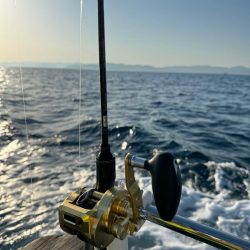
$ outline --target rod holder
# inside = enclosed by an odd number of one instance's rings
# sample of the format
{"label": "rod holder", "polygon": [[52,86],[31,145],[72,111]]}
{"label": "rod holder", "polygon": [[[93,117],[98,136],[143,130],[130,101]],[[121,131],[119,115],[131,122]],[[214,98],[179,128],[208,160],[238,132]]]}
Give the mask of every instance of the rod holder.
{"label": "rod holder", "polygon": [[157,212],[157,208],[151,205],[147,207],[147,210],[143,210],[141,216],[145,219],[151,222],[166,228],[170,229],[179,233],[200,241],[215,247],[219,249],[228,250],[250,250],[250,242],[239,238],[232,235],[201,224],[188,219],[178,215],[175,216],[172,221],[168,221],[162,220],[159,216]]}

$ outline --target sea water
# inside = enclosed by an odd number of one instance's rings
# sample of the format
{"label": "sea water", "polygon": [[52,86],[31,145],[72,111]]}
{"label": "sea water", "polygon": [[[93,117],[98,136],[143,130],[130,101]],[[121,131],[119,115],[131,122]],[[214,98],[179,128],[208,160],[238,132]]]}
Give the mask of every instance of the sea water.
{"label": "sea water", "polygon": [[[116,156],[118,178],[124,179],[124,156],[129,152],[141,157],[150,158],[158,151],[168,151],[174,154],[180,166],[182,174],[183,188],[178,214],[250,241],[250,203],[249,199],[250,141],[250,76],[217,75],[122,72],[108,72],[108,99],[110,144],[113,152]],[[21,69],[26,111],[24,115],[23,97],[19,69],[11,68],[1,68],[0,75],[0,250],[16,249],[41,236],[62,233],[58,223],[58,213],[57,208],[70,191],[82,186],[92,186],[95,182],[95,157],[100,141],[100,113],[99,80],[97,71],[82,71],[82,95],[79,99],[79,70],[59,69]],[[147,222],[135,236],[129,238],[129,249],[214,249],[209,246],[153,224]],[[137,171],[136,176],[145,197],[153,202],[151,191],[151,180],[147,172]],[[79,121],[81,121],[80,141],[81,149],[79,163]],[[81,100],[81,114],[79,118],[79,100]],[[28,135],[25,126],[25,115],[27,120]]]}

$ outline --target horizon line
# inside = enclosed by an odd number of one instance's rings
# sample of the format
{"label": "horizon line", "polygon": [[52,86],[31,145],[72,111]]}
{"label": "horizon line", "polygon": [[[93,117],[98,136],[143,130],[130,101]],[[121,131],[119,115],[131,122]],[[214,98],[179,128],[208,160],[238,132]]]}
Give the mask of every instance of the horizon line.
{"label": "horizon line", "polygon": [[[250,66],[243,65],[239,64],[238,65],[236,64],[233,66],[218,65],[204,64],[197,64],[187,65],[183,64],[175,65],[162,66],[158,66],[147,64],[133,64],[118,62],[120,63],[112,62],[107,62],[106,64],[114,65],[131,66],[145,67],[149,67],[157,69],[171,68],[176,67],[210,67],[221,68],[225,68],[229,69],[238,67],[250,69]],[[94,65],[92,66],[100,64],[97,62],[86,62],[82,63],[78,62],[61,62],[35,61],[0,61],[0,64],[39,64],[58,65]]]}

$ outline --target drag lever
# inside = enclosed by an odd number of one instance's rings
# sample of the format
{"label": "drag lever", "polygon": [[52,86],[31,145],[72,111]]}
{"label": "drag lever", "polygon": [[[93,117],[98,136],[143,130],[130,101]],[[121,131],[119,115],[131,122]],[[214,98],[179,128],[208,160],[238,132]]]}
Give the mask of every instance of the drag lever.
{"label": "drag lever", "polygon": [[180,200],[182,187],[181,179],[181,175],[179,167],[176,163],[172,154],[166,152],[156,154],[152,159],[148,160],[139,157],[133,156],[130,158],[130,162],[131,166],[140,168],[148,170],[151,174],[152,178],[152,188],[156,206],[161,219],[171,221],[175,215],[177,211]]}

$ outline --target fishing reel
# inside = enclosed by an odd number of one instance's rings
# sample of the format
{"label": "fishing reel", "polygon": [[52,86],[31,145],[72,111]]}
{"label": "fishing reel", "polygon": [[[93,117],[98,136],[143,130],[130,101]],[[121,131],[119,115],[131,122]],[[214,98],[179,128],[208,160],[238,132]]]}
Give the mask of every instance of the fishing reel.
{"label": "fishing reel", "polygon": [[161,153],[156,155],[150,160],[148,160],[128,154],[125,158],[125,177],[126,189],[121,187],[115,186],[102,193],[94,189],[83,188],[70,194],[59,208],[59,222],[62,229],[66,232],[77,236],[84,241],[101,249],[107,247],[116,238],[123,240],[128,234],[132,235],[140,229],[145,221],[145,218],[140,214],[143,208],[142,193],[135,179],[134,168],[139,168],[147,170],[151,173],[152,179],[152,186],[156,207],[161,218],[170,221],[175,215],[179,204],[181,193],[181,179],[179,167],[176,164],[172,155],[168,153]]}

